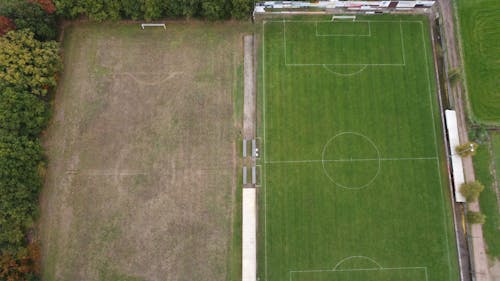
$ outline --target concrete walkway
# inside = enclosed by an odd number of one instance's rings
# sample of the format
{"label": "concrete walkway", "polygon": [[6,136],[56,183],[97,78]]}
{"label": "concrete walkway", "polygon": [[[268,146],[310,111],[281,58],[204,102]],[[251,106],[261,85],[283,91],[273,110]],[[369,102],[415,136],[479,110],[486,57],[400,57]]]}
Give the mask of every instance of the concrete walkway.
{"label": "concrete walkway", "polygon": [[[448,69],[452,69],[458,67],[463,68],[459,55],[459,46],[457,46],[457,41],[455,37],[455,27],[453,13],[454,12],[451,0],[440,0],[439,2],[445,34],[444,35],[446,47],[444,51],[448,65]],[[485,250],[485,246],[482,229],[482,225],[474,224],[470,226],[469,233],[472,249],[473,273],[476,281],[491,281],[488,266],[488,260]],[[460,82],[453,86],[449,86],[450,92],[454,100],[454,108],[457,112],[457,116],[459,129],[459,135],[461,143],[469,142],[467,130],[465,99],[461,83]],[[470,182],[475,181],[475,176],[471,157],[463,158],[463,165],[466,182]],[[479,202],[469,203],[469,209],[472,211],[480,211]]]}

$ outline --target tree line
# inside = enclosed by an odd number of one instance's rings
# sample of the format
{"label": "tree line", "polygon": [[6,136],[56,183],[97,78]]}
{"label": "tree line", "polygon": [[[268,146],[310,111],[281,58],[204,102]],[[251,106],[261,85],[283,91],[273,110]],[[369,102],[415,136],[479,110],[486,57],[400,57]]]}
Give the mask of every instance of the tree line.
{"label": "tree line", "polygon": [[86,18],[96,21],[129,19],[136,20],[154,20],[162,18],[202,18],[210,20],[245,19],[251,15],[253,1],[245,0],[48,0],[0,0],[0,280],[40,280],[40,268],[39,264],[40,250],[37,240],[35,223],[37,222],[39,193],[43,185],[46,161],[40,139],[50,119],[51,113],[51,102],[57,82],[57,76],[61,66],[58,43],[54,41],[57,37],[57,19],[67,19]]}
{"label": "tree line", "polygon": [[7,0],[0,3],[0,280],[40,280],[39,258],[40,252],[35,229],[38,211],[38,197],[43,184],[46,161],[39,138],[50,118],[50,97],[56,86],[57,74],[61,66],[58,43],[52,40],[57,36],[56,30],[55,7],[50,0],[26,1],[17,1]]}
{"label": "tree line", "polygon": [[140,20],[154,20],[164,18],[204,18],[209,20],[238,19],[245,19],[250,16],[253,8],[254,0],[77,0],[53,0],[57,9],[57,13],[62,16],[71,19],[83,16],[96,21],[125,19]]}

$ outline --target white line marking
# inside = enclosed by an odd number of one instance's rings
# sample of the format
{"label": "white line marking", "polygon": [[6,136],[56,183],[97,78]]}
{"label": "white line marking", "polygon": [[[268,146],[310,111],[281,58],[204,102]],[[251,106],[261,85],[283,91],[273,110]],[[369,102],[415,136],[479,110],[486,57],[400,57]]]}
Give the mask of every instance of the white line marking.
{"label": "white line marking", "polygon": [[[365,22],[369,23],[369,33],[371,37],[371,22],[384,22],[399,23],[400,27],[400,33],[402,45],[402,51],[403,63],[342,63],[309,63],[287,63],[286,32],[286,22],[302,22],[315,23],[316,29],[316,35],[317,33],[317,23],[322,22],[331,23],[331,21],[311,21],[289,20],[284,19],[280,21],[265,21],[268,22],[277,22],[283,24],[283,40],[284,58],[285,66],[324,66],[322,67],[329,66],[406,66],[405,57],[405,53],[403,41],[402,27],[401,26],[402,20],[396,21],[357,21],[360,22]],[[421,22],[419,21],[403,21],[406,22]]]}
{"label": "white line marking", "polygon": [[308,270],[290,270],[289,272],[295,273],[299,273],[304,272],[304,273],[311,272],[350,272],[363,271],[384,270],[411,270],[416,269],[420,270],[424,270],[428,267],[393,267],[389,268],[379,267],[375,267],[373,268],[362,268],[342,269],[328,269]]}
{"label": "white line marking", "polygon": [[[426,76],[429,96],[430,108],[432,119],[433,130],[435,150],[435,154],[438,156],[439,154],[437,140],[436,132],[436,128],[432,98],[432,94],[429,75],[430,75],[428,64],[427,50],[425,42],[424,31],[422,22],[420,22],[422,41],[424,49],[424,59],[426,72]],[[448,262],[449,270],[449,280],[452,280],[452,269],[451,262],[449,245],[448,232],[446,220],[446,216],[445,203],[443,191],[441,174],[440,165],[439,161],[436,161],[436,167],[437,165],[439,184],[441,197],[443,216],[443,223],[445,230],[446,245]]]}
{"label": "white line marking", "polygon": [[328,63],[326,64],[322,63],[324,64],[317,63],[319,64],[313,63],[307,63],[309,64],[303,63],[286,63],[286,66],[326,66],[324,65],[331,66],[405,66],[405,64],[372,64],[360,63],[356,64],[352,63],[332,64]]}
{"label": "white line marking", "polygon": [[361,268],[357,269],[341,270],[330,270],[326,269],[322,270],[290,270],[289,273],[289,281],[293,281],[293,274],[296,273],[308,273],[327,272],[348,272],[369,271],[396,271],[417,270],[423,270],[425,275],[425,280],[428,281],[427,268],[428,267],[401,267],[385,268],[381,267],[383,268]]}
{"label": "white line marking", "polygon": [[349,131],[341,132],[337,134],[328,140],[324,146],[322,152],[322,160],[331,160],[329,159],[325,159],[325,155],[328,145],[338,137],[345,135],[352,135],[363,138],[371,144],[375,150],[377,154],[376,160],[377,164],[377,170],[375,174],[369,181],[362,185],[356,186],[349,186],[341,184],[328,172],[325,166],[326,161],[322,161],[322,167],[325,174],[334,184],[340,187],[348,189],[362,189],[370,185],[378,176],[380,172],[381,168],[381,155],[380,151],[376,145],[375,142],[365,135],[361,133]]}
{"label": "white line marking", "polygon": [[377,262],[373,259],[369,257],[363,256],[350,256],[341,260],[334,266],[333,270],[337,270],[338,267],[342,264],[347,261],[355,258],[366,259],[372,262],[378,266],[378,268],[382,268],[382,266]]}
{"label": "white line marking", "polygon": [[161,79],[159,79],[155,81],[148,81],[141,79],[137,78],[134,74],[134,73],[127,72],[124,72],[120,73],[114,73],[115,76],[119,76],[117,75],[123,76],[127,76],[129,77],[136,82],[140,84],[148,85],[153,86],[151,85],[156,85],[161,84],[173,78],[177,75],[180,75],[184,73],[182,72],[173,72],[168,75],[168,76]]}
{"label": "white line marking", "polygon": [[343,76],[353,76],[360,73],[365,70],[368,66],[369,65],[364,65],[361,69],[355,72],[351,73],[342,73],[336,72],[330,69],[329,69],[327,65],[323,64],[323,67],[328,71],[336,75]]}
{"label": "white line marking", "polygon": [[[370,271],[393,271],[400,270],[398,271],[407,270],[423,270],[425,275],[425,280],[428,281],[427,267],[388,267],[386,268],[373,259],[369,257],[365,256],[351,256],[343,259],[336,264],[332,269],[298,270],[289,270],[289,280],[292,281],[294,273],[307,273],[330,272],[347,272]],[[369,261],[373,263],[376,267],[368,268],[353,268],[339,269],[340,265],[347,261],[355,258],[364,259]]]}
{"label": "white line marking", "polygon": [[400,29],[400,35],[402,51],[403,64],[406,65],[405,55],[405,51],[404,42],[402,26],[401,21],[399,25]]}
{"label": "white line marking", "polygon": [[[421,25],[422,37],[424,48],[424,53],[426,65],[427,80],[431,111],[433,122],[435,146],[436,156],[438,151],[435,127],[434,115],[432,103],[432,97],[427,59],[427,50],[426,50],[424,33],[422,21],[403,21],[406,23],[418,23]],[[268,22],[283,22],[281,21],[269,21],[264,20],[262,29],[263,31],[263,50],[262,54],[263,60],[263,133],[264,145],[266,142],[266,120],[265,116],[266,108],[265,83],[265,24]],[[265,247],[264,251],[265,257],[265,279],[268,280],[268,268],[267,245],[267,181],[264,179],[264,230],[265,242],[264,240]],[[443,215],[443,220],[445,228],[446,238],[446,245],[448,257],[449,269],[449,276],[451,281],[451,264],[448,237],[448,232],[446,226],[446,215],[444,203],[444,197],[442,187],[441,190],[441,195]],[[267,150],[263,144],[264,156],[264,163],[273,164],[270,162],[266,161],[267,157]],[[439,168],[439,161],[436,161],[438,168],[438,172],[440,184],[441,186],[441,172]],[[312,22],[305,20],[288,20],[291,22]],[[367,21],[370,22],[401,22],[401,20],[397,21]],[[263,177],[266,179],[267,175],[266,169],[264,169]],[[427,267],[425,267],[426,280],[428,281]],[[386,65],[373,65],[376,66],[394,66],[385,64]],[[331,21],[323,21],[327,23]],[[438,159],[438,156],[433,158]],[[285,65],[286,63],[286,56],[285,58]]]}
{"label": "white line marking", "polygon": [[288,65],[287,61],[287,57],[286,40],[286,24],[284,19],[283,22],[283,38],[284,54],[284,59],[285,65]]}
{"label": "white line marking", "polygon": [[321,160],[286,160],[268,161],[264,163],[267,164],[286,164],[291,163],[289,164],[298,163],[310,163],[333,162],[351,162],[374,161],[401,161],[424,160],[436,160],[439,158],[435,157],[402,157],[400,158],[361,158],[343,159]]}
{"label": "white line marking", "polygon": [[[267,141],[266,136],[266,96],[265,79],[266,75],[265,70],[265,27],[266,21],[263,21],[262,30],[262,34],[263,38],[262,43],[262,61],[263,75],[262,73],[263,79],[263,144],[261,144],[261,152],[263,149],[264,155],[264,164],[268,156],[266,156],[267,152],[266,141]],[[267,183],[266,179],[267,179],[266,169],[264,168],[263,176],[264,180],[263,188],[264,190],[264,267],[265,279],[268,280],[268,271],[267,248]]]}
{"label": "white line marking", "polygon": [[372,268],[362,268],[342,269],[329,269],[309,270],[292,270],[289,272],[295,273],[305,272],[303,273],[311,272],[350,272],[363,271],[384,270],[413,270],[411,269],[425,270],[426,267],[393,267],[389,268],[379,267],[376,267]]}
{"label": "white line marking", "polygon": [[[366,34],[320,34],[318,31],[318,21],[315,21],[315,33],[316,37],[370,37],[371,35],[370,21],[369,23],[368,21],[368,33]],[[348,22],[347,23],[353,24],[356,22]],[[330,22],[330,24],[334,24],[332,23]]]}

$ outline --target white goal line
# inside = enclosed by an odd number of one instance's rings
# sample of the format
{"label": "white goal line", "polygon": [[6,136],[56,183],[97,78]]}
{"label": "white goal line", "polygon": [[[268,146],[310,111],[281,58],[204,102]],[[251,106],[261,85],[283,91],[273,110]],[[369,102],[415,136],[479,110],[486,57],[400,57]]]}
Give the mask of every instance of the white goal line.
{"label": "white goal line", "polygon": [[335,21],[337,19],[341,20],[352,19],[352,21],[355,21],[356,20],[356,16],[334,16],[336,15],[332,16],[331,21]]}
{"label": "white goal line", "polygon": [[166,29],[166,24],[162,23],[143,23],[142,22],[141,27],[144,31],[145,27],[164,27],[162,28]]}

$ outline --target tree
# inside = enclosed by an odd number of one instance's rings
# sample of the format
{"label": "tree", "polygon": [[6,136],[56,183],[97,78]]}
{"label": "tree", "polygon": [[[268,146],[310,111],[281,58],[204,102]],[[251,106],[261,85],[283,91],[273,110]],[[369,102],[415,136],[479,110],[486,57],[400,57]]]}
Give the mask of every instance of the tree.
{"label": "tree", "polygon": [[6,252],[2,252],[0,256],[0,280],[39,280],[36,276],[40,274],[40,267],[39,263],[40,257],[40,251],[38,243],[32,243],[27,246],[26,250],[23,248],[16,254]]}
{"label": "tree", "polygon": [[460,156],[463,157],[472,156],[476,154],[477,149],[478,145],[476,143],[472,142],[469,142],[459,145],[455,148],[455,152]]}
{"label": "tree", "polygon": [[33,138],[39,135],[40,133],[45,127],[49,119],[49,112],[47,104],[35,96],[25,92],[18,93],[11,88],[8,88],[1,92],[0,93],[0,131],[11,134],[28,136]]}
{"label": "tree", "polygon": [[458,68],[454,68],[450,70],[448,74],[448,80],[450,83],[450,84],[454,85],[459,81],[461,80],[461,70]]}
{"label": "tree", "polygon": [[134,20],[138,20],[143,18],[144,16],[144,9],[143,2],[135,0],[122,0],[121,3],[122,7],[121,8],[123,17],[126,18]]}
{"label": "tree", "polygon": [[233,0],[231,1],[232,7],[231,12],[231,16],[236,19],[247,19],[251,14],[253,6],[253,1],[245,0]]}
{"label": "tree", "polygon": [[13,21],[8,18],[4,16],[0,16],[0,36],[2,36],[7,33],[7,32],[15,29],[15,25]]}
{"label": "tree", "polygon": [[479,125],[471,128],[471,129],[469,132],[469,139],[471,139],[475,142],[482,144],[488,141],[489,140],[489,136],[488,132],[484,126],[480,125]]}
{"label": "tree", "polygon": [[460,193],[466,198],[467,202],[471,202],[476,201],[480,194],[484,189],[484,187],[480,182],[476,181],[469,183],[465,183],[460,186]]}
{"label": "tree", "polygon": [[0,198],[3,198],[0,202],[0,247],[3,252],[8,251],[13,252],[24,244],[25,238],[26,228],[31,226],[33,220],[33,216],[37,210],[38,205],[37,200],[39,191],[42,185],[42,181],[39,172],[39,168],[42,163],[42,148],[37,138],[32,140],[24,136],[20,137],[14,135],[1,133],[0,136]]}
{"label": "tree", "polygon": [[17,91],[22,92],[27,91],[35,95],[44,96],[47,94],[48,90],[56,85],[56,74],[60,67],[60,60],[57,43],[52,41],[46,42],[41,42],[36,40],[33,33],[27,30],[9,31],[5,36],[0,37],[0,70],[0,88],[13,88]]}
{"label": "tree", "polygon": [[52,1],[50,0],[31,0],[29,1],[34,2],[38,4],[39,4],[44,11],[49,14],[53,14],[56,10],[56,8]]}
{"label": "tree", "polygon": [[210,20],[216,20],[226,18],[227,16],[225,9],[225,1],[223,0],[206,0],[202,2],[202,16]]}
{"label": "tree", "polygon": [[486,216],[480,212],[470,211],[468,211],[467,214],[467,221],[472,224],[484,224],[486,219]]}
{"label": "tree", "polygon": [[[250,0],[81,0],[77,1],[71,0],[53,0],[57,8],[56,12],[60,15],[70,18],[74,18],[83,15],[97,21],[110,19],[115,20],[122,18],[126,18],[152,20],[164,17],[202,17],[211,20],[227,19],[231,16],[237,19],[246,19],[251,13],[254,1]],[[34,1],[49,1],[47,0],[31,0]]]}
{"label": "tree", "polygon": [[145,0],[144,3],[144,18],[147,20],[152,20],[161,18],[163,14],[162,5],[162,1],[160,0]]}
{"label": "tree", "polygon": [[14,2],[6,6],[1,13],[3,15],[13,20],[18,30],[19,29],[29,29],[35,34],[35,38],[43,41],[55,39],[57,34],[56,27],[56,23],[54,15],[48,13],[42,9],[42,6],[36,3],[24,1],[17,2]]}

